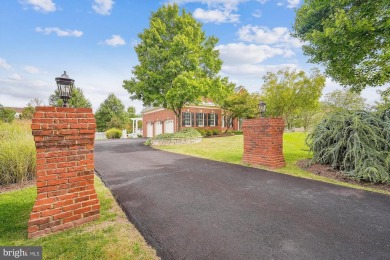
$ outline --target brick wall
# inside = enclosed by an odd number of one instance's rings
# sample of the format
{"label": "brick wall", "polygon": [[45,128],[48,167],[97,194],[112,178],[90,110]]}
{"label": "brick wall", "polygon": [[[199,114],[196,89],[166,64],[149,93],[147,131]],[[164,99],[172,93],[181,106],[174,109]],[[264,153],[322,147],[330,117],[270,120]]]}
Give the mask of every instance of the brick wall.
{"label": "brick wall", "polygon": [[[147,135],[147,124],[150,123],[154,124],[154,123],[159,121],[163,123],[167,120],[174,120],[174,131],[176,132],[178,131],[178,127],[176,115],[171,110],[165,109],[159,109],[143,113],[143,136],[146,137]],[[218,129],[219,131],[223,131],[227,128],[222,127],[222,112],[220,108],[214,108],[192,107],[184,107],[182,112],[201,113],[214,113],[218,115],[218,122],[217,126],[211,127],[212,126],[198,127],[194,128],[209,129]],[[233,123],[233,127],[230,128],[230,130],[238,130],[238,119],[235,119]],[[165,133],[164,124],[163,125],[163,133]],[[155,132],[153,128],[153,133]],[[182,129],[184,128],[186,127],[182,127]]]}
{"label": "brick wall", "polygon": [[260,165],[272,168],[279,168],[286,165],[283,154],[283,133],[285,124],[283,119],[279,118],[261,118],[257,119],[252,119],[244,120],[243,124],[244,146],[243,162],[255,165]]}
{"label": "brick wall", "polygon": [[100,206],[94,186],[94,137],[96,129],[95,119],[90,108],[67,108],[45,107],[37,107],[33,118],[31,127],[35,142],[37,155],[36,175],[37,191],[37,197],[28,222],[28,237],[31,238],[71,228],[99,218]]}

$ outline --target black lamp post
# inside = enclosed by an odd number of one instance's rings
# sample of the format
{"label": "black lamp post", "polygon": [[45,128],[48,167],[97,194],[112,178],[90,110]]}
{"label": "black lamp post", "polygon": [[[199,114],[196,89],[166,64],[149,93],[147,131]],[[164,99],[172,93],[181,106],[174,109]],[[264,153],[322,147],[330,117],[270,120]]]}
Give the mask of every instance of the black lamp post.
{"label": "black lamp post", "polygon": [[266,103],[262,101],[258,104],[258,105],[260,113],[260,117],[264,117],[264,116],[266,109]]}
{"label": "black lamp post", "polygon": [[57,77],[55,78],[58,88],[60,98],[63,100],[63,107],[69,107],[68,102],[72,95],[72,91],[74,86],[74,79],[69,78],[69,77],[66,73],[66,71],[64,71],[64,74],[59,77]]}

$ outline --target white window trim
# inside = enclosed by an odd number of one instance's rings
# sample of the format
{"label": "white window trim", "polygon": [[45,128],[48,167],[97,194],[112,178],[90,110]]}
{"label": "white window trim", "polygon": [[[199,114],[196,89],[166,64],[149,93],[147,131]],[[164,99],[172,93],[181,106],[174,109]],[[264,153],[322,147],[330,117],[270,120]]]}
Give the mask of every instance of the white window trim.
{"label": "white window trim", "polygon": [[[184,120],[185,124],[184,127],[191,127],[192,125],[192,121],[191,123],[192,119],[191,112],[184,112],[184,116],[185,116]],[[186,115],[189,114],[189,124],[186,124]]]}
{"label": "white window trim", "polygon": [[[206,114],[202,113],[196,113],[196,120],[197,126],[202,127],[204,127],[204,115]],[[202,116],[201,124],[197,124],[199,123],[198,120],[198,114],[201,114]]]}
{"label": "white window trim", "polygon": [[213,117],[213,121],[212,119],[213,124],[210,123],[209,125],[212,127],[215,127],[216,123],[215,125],[215,120],[216,116],[215,118],[215,113],[211,113],[210,116],[212,115]]}

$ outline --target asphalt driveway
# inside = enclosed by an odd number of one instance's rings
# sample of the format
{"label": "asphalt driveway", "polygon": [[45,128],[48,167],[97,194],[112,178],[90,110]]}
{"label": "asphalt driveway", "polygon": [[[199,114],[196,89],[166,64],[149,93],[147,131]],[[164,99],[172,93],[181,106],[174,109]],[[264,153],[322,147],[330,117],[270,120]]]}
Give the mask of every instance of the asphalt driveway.
{"label": "asphalt driveway", "polygon": [[129,218],[163,259],[390,259],[390,196],[382,195],[294,177],[262,170],[218,162],[160,151],[143,145],[141,139],[95,142],[95,167],[122,207]]}

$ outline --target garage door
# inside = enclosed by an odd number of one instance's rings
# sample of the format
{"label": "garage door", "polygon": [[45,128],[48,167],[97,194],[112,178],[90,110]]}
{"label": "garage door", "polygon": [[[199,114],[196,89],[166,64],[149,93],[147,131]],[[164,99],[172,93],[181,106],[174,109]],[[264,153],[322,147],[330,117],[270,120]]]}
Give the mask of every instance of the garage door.
{"label": "garage door", "polygon": [[147,137],[153,137],[153,124],[151,123],[147,123]]}
{"label": "garage door", "polygon": [[173,120],[166,120],[164,124],[165,124],[164,127],[165,133],[174,133],[174,127]]}
{"label": "garage door", "polygon": [[159,121],[155,123],[155,136],[161,134],[162,134],[162,123],[163,122]]}

